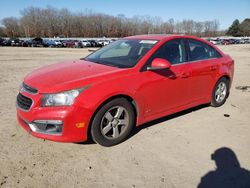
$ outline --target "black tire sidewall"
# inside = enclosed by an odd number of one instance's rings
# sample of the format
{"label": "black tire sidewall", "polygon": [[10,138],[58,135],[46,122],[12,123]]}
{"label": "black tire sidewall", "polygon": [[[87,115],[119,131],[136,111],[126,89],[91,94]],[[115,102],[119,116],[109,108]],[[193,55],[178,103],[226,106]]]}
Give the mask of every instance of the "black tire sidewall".
{"label": "black tire sidewall", "polygon": [[[228,79],[227,79],[223,77],[224,78],[219,79],[214,87],[212,94],[211,105],[211,106],[216,107],[222,106],[225,102],[229,94],[229,83]],[[227,88],[226,93],[226,97],[222,100],[224,101],[218,102],[215,100],[215,95],[218,85],[222,82],[224,82],[226,85],[226,90]]]}
{"label": "black tire sidewall", "polygon": [[[108,102],[101,107],[95,115],[92,122],[91,127],[91,136],[94,141],[99,144],[107,147],[115,145],[120,143],[124,141],[129,135],[131,131],[134,126],[135,122],[135,115],[134,110],[132,105],[127,99],[123,98],[117,98]],[[101,122],[101,121],[104,115],[110,108],[114,107],[115,106],[120,106],[124,107],[127,111],[129,116],[129,124],[124,133],[119,137],[115,139],[109,139],[103,136],[101,132],[101,126],[100,128]]]}

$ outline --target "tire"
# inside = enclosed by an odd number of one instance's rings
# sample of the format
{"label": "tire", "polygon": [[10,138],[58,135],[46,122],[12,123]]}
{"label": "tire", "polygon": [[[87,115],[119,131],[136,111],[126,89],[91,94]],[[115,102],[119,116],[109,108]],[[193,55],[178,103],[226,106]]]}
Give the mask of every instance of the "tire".
{"label": "tire", "polygon": [[225,102],[227,98],[229,95],[229,80],[224,77],[222,77],[222,78],[218,80],[213,90],[211,102],[211,106],[216,107],[222,106]]}
{"label": "tire", "polygon": [[135,124],[135,116],[134,109],[132,105],[129,101],[124,98],[117,98],[115,99],[110,101],[101,107],[95,115],[92,122],[91,127],[91,136],[94,141],[95,142],[103,146],[108,147],[113,146],[122,142],[128,137],[131,131]]}

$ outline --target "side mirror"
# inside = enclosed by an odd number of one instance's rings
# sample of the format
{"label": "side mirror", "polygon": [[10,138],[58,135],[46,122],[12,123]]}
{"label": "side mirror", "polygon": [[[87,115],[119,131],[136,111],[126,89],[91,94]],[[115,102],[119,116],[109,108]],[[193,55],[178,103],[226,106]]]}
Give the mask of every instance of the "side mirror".
{"label": "side mirror", "polygon": [[154,70],[169,69],[171,67],[171,63],[165,59],[159,58],[155,58],[152,62],[151,66],[146,68],[148,69],[146,70]]}

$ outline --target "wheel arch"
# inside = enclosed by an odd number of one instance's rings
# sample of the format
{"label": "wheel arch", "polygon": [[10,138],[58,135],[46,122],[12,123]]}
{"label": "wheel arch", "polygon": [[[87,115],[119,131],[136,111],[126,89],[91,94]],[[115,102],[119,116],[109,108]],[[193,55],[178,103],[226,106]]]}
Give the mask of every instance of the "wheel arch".
{"label": "wheel arch", "polygon": [[208,102],[210,103],[212,99],[213,91],[217,83],[220,79],[225,78],[229,81],[229,93],[230,91],[231,84],[232,78],[227,74],[221,74],[215,78],[211,86],[211,88],[209,88],[207,98],[207,102]]}
{"label": "wheel arch", "polygon": [[135,124],[137,121],[138,116],[139,112],[139,109],[137,104],[135,100],[130,96],[126,94],[117,94],[115,95],[114,95],[108,98],[101,102],[101,103],[94,111],[94,113],[93,113],[89,122],[89,125],[87,129],[87,134],[88,140],[91,139],[92,139],[91,134],[91,126],[94,118],[96,114],[102,107],[103,106],[110,101],[111,101],[117,98],[124,98],[130,102],[134,110],[135,116]]}
{"label": "wheel arch", "polygon": [[231,77],[230,79],[229,75],[225,74],[226,75],[222,75],[218,80],[224,77],[225,78],[229,81],[231,81]]}
{"label": "wheel arch", "polygon": [[[230,76],[225,74],[226,75],[222,75],[219,77],[218,78],[215,83],[212,89],[210,103],[210,105],[214,107],[218,107],[222,105],[226,102],[226,100],[228,97],[230,92],[231,82]],[[224,99],[223,98],[223,102],[216,102],[214,99],[214,93],[218,84],[221,79],[223,79],[228,82],[227,85],[228,83],[228,87],[226,95]]]}
{"label": "wheel arch", "polygon": [[215,83],[216,84],[220,79],[224,78],[228,80],[229,82],[229,87],[231,87],[231,80],[232,80],[230,76],[228,74],[224,74],[219,77],[218,78]]}

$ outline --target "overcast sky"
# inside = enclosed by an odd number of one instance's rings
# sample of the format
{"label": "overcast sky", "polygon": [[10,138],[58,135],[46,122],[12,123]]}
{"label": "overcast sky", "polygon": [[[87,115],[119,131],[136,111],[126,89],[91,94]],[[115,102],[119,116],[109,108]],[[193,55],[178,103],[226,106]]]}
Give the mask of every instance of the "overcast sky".
{"label": "overcast sky", "polygon": [[103,13],[115,16],[121,14],[125,15],[127,17],[131,17],[135,15],[145,15],[161,17],[164,22],[172,17],[175,21],[186,19],[192,19],[196,21],[204,21],[217,19],[220,24],[220,29],[227,29],[236,17],[242,22],[246,17],[250,18],[250,0],[86,0],[23,0],[2,0],[0,4],[0,21],[5,17],[20,17],[20,11],[30,6],[41,7],[51,6],[55,8],[68,8],[72,12],[80,12],[87,9],[99,13]]}

